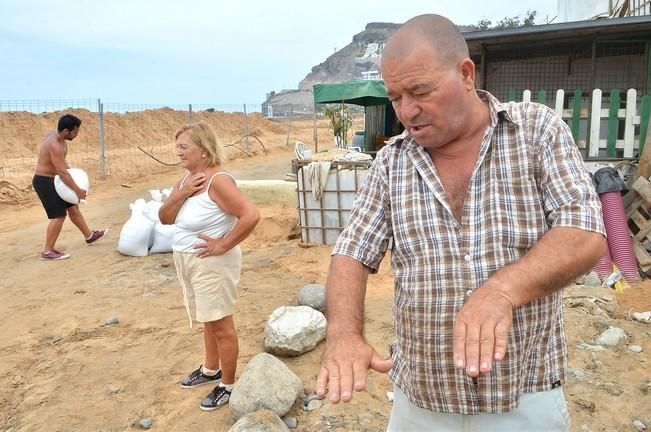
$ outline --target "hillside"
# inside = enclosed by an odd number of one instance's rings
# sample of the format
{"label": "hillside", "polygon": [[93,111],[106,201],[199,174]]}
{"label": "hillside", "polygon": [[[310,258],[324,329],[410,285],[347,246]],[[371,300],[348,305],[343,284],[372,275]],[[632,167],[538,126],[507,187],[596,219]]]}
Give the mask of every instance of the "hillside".
{"label": "hillside", "polygon": [[[271,92],[263,104],[263,113],[268,114],[268,105],[272,106],[273,116],[281,116],[300,113],[309,114],[313,113],[313,100],[312,89],[315,84],[359,80],[363,79],[365,75],[369,77],[379,77],[379,63],[384,45],[388,40],[402,24],[376,22],[367,24],[363,31],[353,36],[351,43],[331,55],[323,62],[313,67],[309,73],[298,84],[298,89]],[[467,31],[474,28],[471,26],[460,26],[460,31]]]}

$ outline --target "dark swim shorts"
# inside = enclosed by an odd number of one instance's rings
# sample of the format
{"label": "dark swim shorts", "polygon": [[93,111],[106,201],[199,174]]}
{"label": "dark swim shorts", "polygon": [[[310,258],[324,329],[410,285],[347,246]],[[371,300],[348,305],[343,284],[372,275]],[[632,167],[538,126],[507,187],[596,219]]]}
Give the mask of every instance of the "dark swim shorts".
{"label": "dark swim shorts", "polygon": [[42,203],[49,219],[61,218],[67,216],[67,209],[74,205],[63,200],[56,192],[54,184],[54,177],[34,175],[32,183],[33,187]]}

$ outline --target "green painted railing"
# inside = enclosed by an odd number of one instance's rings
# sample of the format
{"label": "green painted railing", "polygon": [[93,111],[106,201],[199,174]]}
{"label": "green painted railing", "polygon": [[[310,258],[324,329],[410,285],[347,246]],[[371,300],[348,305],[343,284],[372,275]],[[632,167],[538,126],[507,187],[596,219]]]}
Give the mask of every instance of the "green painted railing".
{"label": "green painted railing", "polygon": [[[587,149],[586,158],[592,159],[607,158],[618,158],[633,159],[641,154],[648,135],[651,112],[651,95],[643,95],[639,100],[636,89],[630,89],[622,96],[621,89],[613,89],[606,92],[606,98],[602,98],[603,89],[596,89],[586,95],[579,89],[574,89],[567,97],[565,90],[557,90],[555,100],[549,100],[546,89],[539,89],[534,100],[539,103],[549,105],[568,123],[575,141],[583,148]],[[521,93],[521,99],[516,90],[507,90],[507,101],[523,101],[528,102],[532,100],[532,91],[526,90]],[[584,96],[590,96],[585,98],[589,104],[584,104]],[[606,106],[602,106],[607,97]]]}

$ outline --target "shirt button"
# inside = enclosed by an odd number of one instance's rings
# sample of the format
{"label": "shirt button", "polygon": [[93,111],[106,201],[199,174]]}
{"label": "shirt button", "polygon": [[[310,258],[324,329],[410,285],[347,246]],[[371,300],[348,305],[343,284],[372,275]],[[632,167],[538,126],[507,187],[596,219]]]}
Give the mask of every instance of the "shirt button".
{"label": "shirt button", "polygon": [[464,258],[464,260],[468,262],[472,260],[472,257],[469,255],[465,255]]}
{"label": "shirt button", "polygon": [[466,293],[467,296],[471,296],[472,292],[472,290],[467,290]]}

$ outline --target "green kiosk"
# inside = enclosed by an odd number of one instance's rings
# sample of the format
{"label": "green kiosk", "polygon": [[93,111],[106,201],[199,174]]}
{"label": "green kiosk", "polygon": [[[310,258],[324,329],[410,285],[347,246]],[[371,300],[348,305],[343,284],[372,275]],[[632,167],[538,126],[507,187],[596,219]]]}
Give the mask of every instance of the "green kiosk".
{"label": "green kiosk", "polygon": [[363,80],[346,82],[317,84],[313,86],[315,109],[315,117],[314,138],[315,146],[318,150],[316,131],[316,104],[342,103],[364,106],[365,118],[364,141],[363,151],[374,154],[384,143],[389,137],[401,133],[403,129],[397,118],[387,95],[383,80]]}

